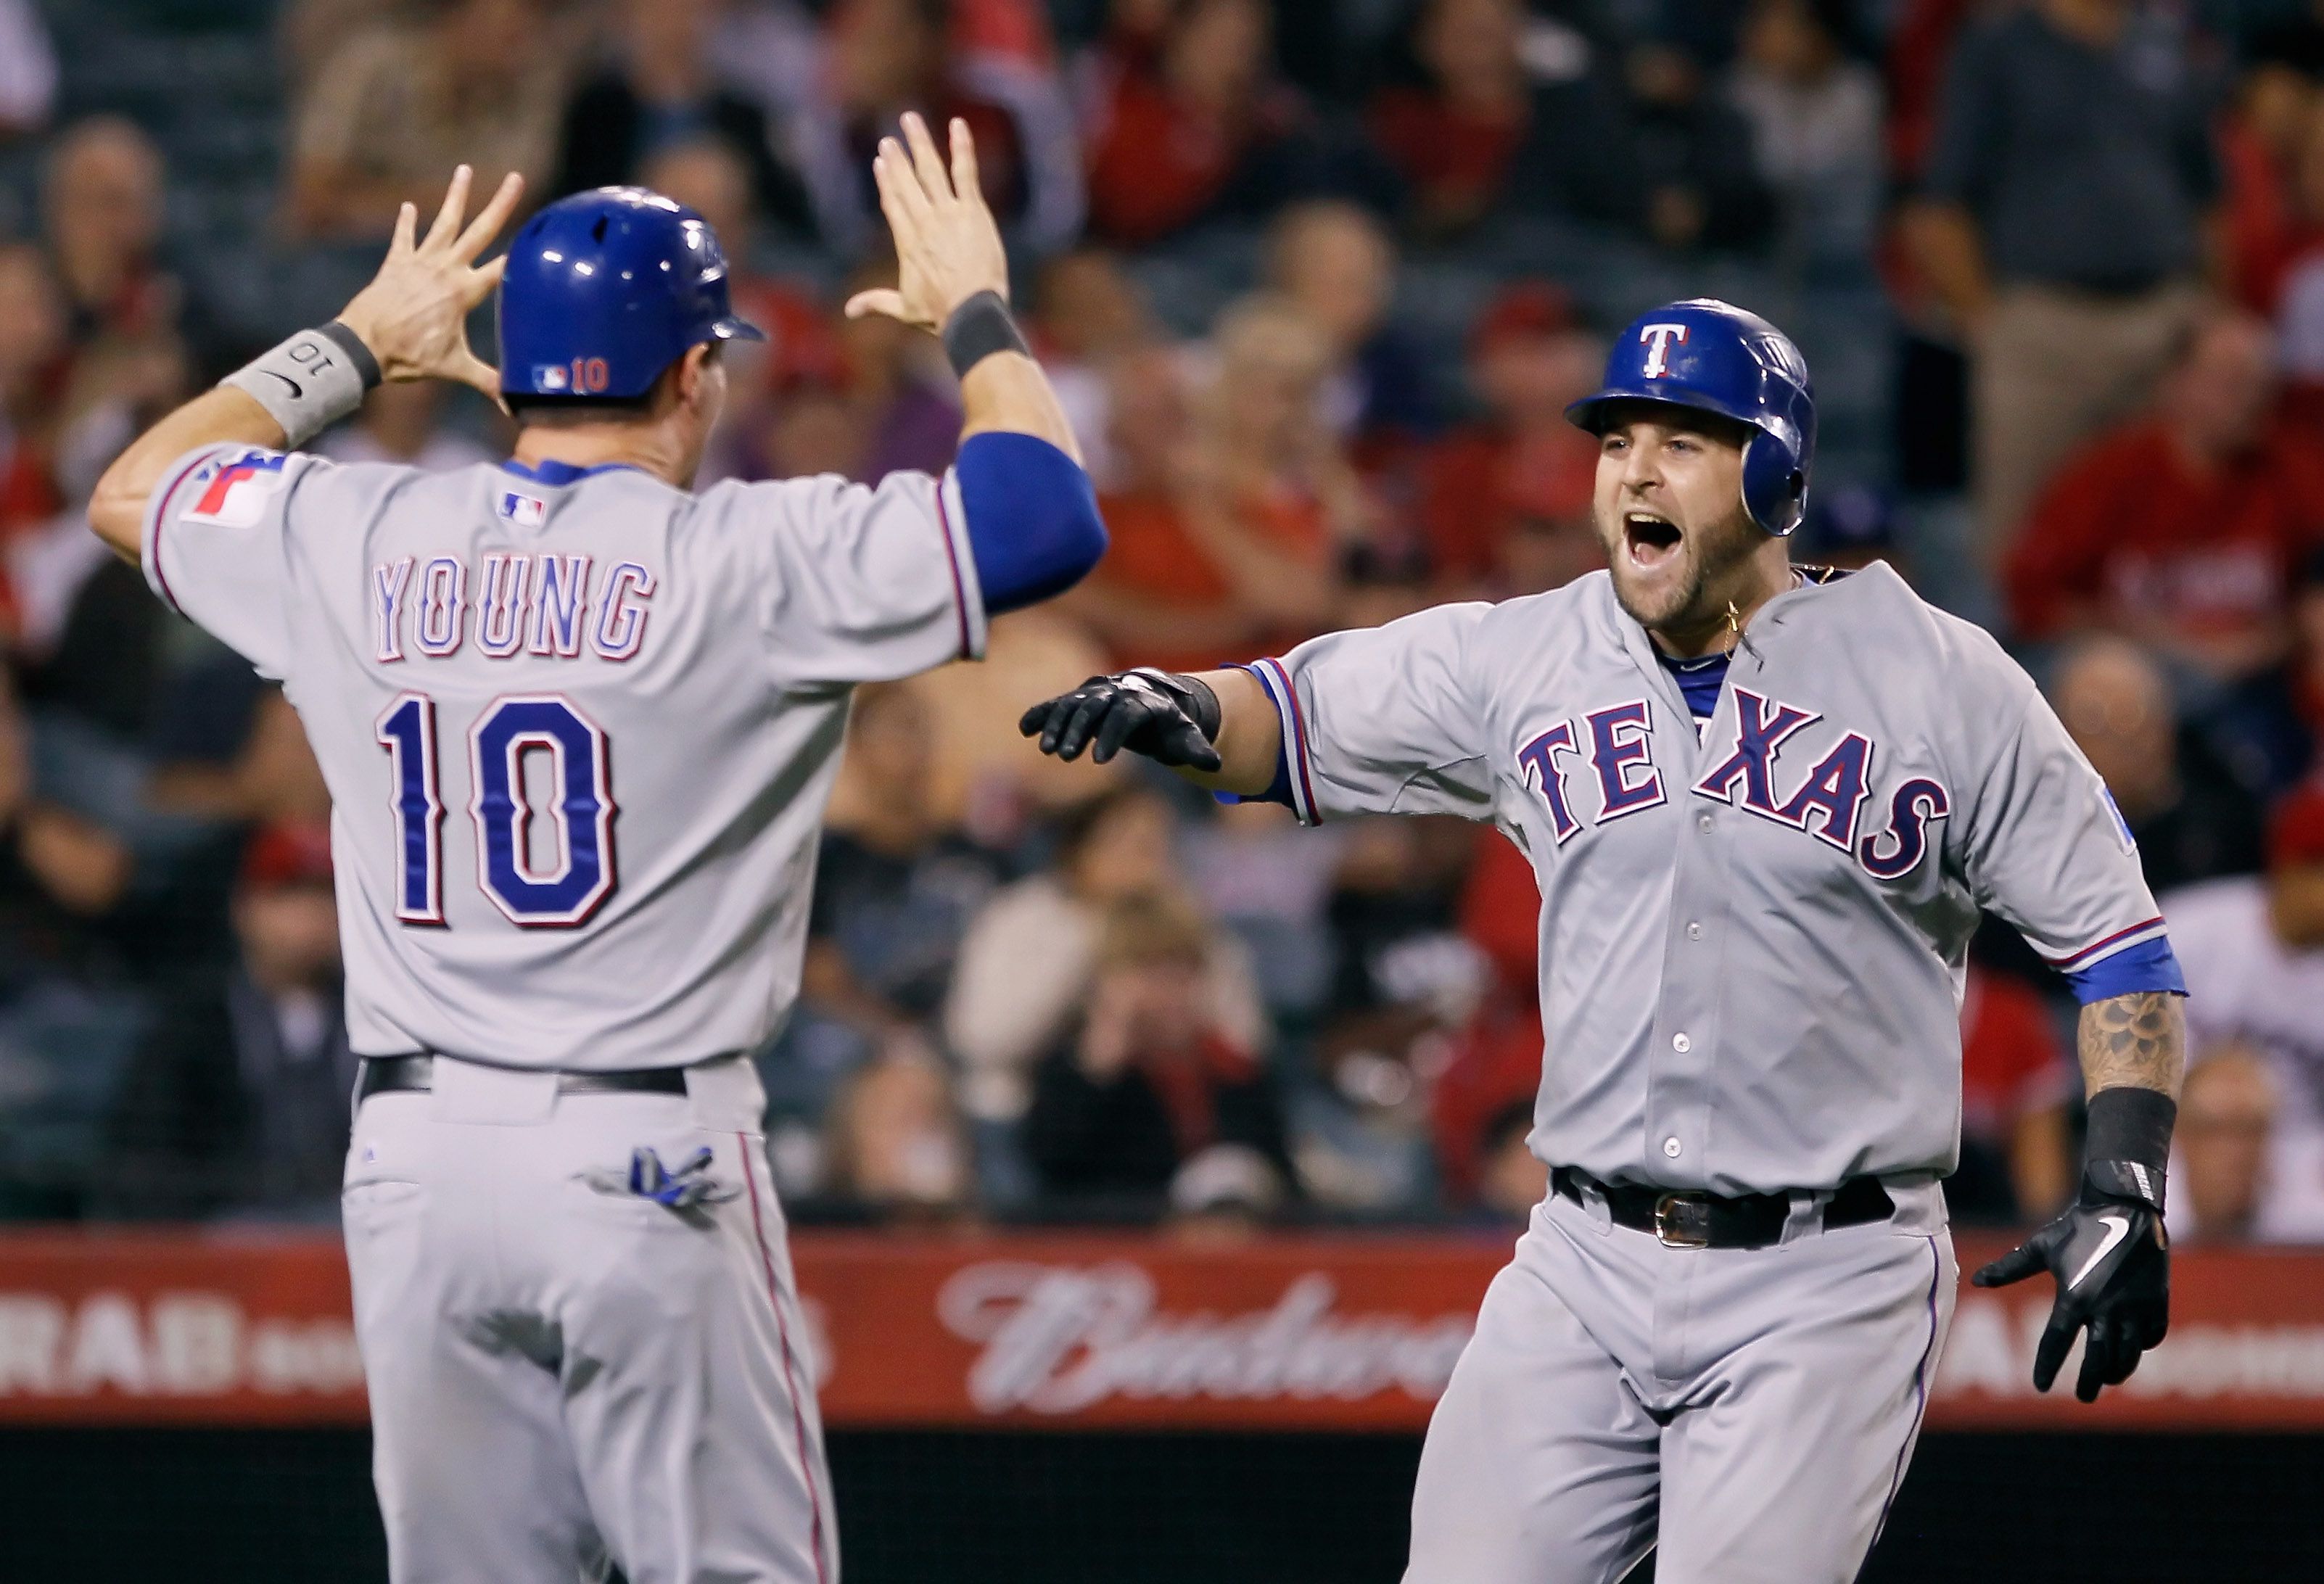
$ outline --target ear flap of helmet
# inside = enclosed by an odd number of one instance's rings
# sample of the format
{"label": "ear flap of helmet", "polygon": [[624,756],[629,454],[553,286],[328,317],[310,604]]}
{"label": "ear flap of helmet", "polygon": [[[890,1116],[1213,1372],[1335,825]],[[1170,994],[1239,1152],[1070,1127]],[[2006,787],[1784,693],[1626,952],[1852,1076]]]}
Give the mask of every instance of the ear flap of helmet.
{"label": "ear flap of helmet", "polygon": [[1807,481],[1794,451],[1776,435],[1761,428],[1746,444],[1742,463],[1742,494],[1746,510],[1754,521],[1774,537],[1786,537],[1795,530],[1803,519]]}

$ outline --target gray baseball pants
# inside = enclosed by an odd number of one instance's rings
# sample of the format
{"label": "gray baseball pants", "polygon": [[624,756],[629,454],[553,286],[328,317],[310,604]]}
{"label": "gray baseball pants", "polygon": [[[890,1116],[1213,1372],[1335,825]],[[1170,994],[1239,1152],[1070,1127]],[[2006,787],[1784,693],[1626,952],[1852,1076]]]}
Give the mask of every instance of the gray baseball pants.
{"label": "gray baseball pants", "polygon": [[1613,1584],[1654,1548],[1658,1584],[1849,1584],[1864,1563],[1904,1474],[1953,1305],[1957,1267],[1937,1188],[1891,1188],[1900,1208],[1893,1221],[1821,1230],[1820,1204],[1799,1195],[1782,1244],[1752,1250],[1666,1248],[1652,1234],[1613,1226],[1599,1195],[1582,1204],[1554,1194],[1536,1210],[1510,1264],[1497,1275],[1428,1431],[1416,1480],[1407,1584]]}
{"label": "gray baseball pants", "polygon": [[[438,1059],[432,1091],[373,1094],[357,1110],[342,1202],[375,1445],[374,1469],[394,1584],[576,1584],[617,1563],[632,1584],[835,1584],[837,1543],[803,1323],[761,1137],[762,1095],[748,1063],[731,1060],[690,1070],[687,1094],[557,1094],[555,1076]],[[622,1189],[632,1150],[642,1146],[673,1166],[706,1146],[715,1187],[708,1203],[678,1211]]]}

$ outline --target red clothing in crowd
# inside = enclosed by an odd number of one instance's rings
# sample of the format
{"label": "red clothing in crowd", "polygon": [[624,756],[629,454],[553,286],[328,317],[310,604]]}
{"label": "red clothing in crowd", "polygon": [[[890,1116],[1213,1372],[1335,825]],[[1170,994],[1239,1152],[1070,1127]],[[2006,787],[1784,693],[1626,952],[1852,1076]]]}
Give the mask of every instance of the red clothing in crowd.
{"label": "red clothing in crowd", "polygon": [[1448,106],[1435,95],[1418,88],[1398,87],[1383,90],[1373,101],[1367,121],[1375,144],[1416,191],[1449,207],[1482,208],[1499,191],[1511,161],[1526,136],[1527,118],[1522,108],[1507,115],[1476,115]]}
{"label": "red clothing in crowd", "polygon": [[1594,483],[1598,446],[1591,436],[1570,426],[1536,437],[1518,437],[1493,424],[1478,424],[1455,432],[1433,447],[1423,467],[1421,520],[1434,574],[1471,581],[1489,578],[1497,569],[1496,547],[1516,517],[1535,517],[1554,520],[1589,514]]}
{"label": "red clothing in crowd", "polygon": [[[1232,598],[1232,585],[1190,529],[1176,501],[1167,494],[1142,491],[1102,496],[1099,504],[1110,533],[1109,551],[1089,582],[1099,590],[1135,595],[1153,608],[1185,612],[1214,609]],[[1277,552],[1310,564],[1321,564],[1333,551],[1321,508],[1312,499],[1286,491],[1246,504],[1242,522]],[[1141,652],[1127,660],[1172,670],[1204,670],[1221,663],[1213,645],[1196,652]],[[1258,636],[1250,644],[1255,652],[1280,652],[1313,634],[1282,631]]]}
{"label": "red clothing in crowd", "polygon": [[2006,588],[2013,622],[2029,639],[2053,636],[2083,616],[2139,629],[2160,623],[2192,640],[2226,638],[2283,618],[2296,563],[2324,525],[2324,465],[2292,435],[2272,432],[2257,456],[2218,470],[2199,471],[2159,422],[2130,424],[2087,447],[2067,464],[2043,494],[2008,559]]}
{"label": "red clothing in crowd", "polygon": [[2064,1102],[2075,1082],[2049,1010],[2038,994],[2019,981],[1972,967],[1969,972],[1961,1014],[1963,1054],[1963,1130],[1968,1134],[2006,1146],[2019,1119]]}
{"label": "red clothing in crowd", "polygon": [[1450,1062],[1435,1080],[1430,1097],[1431,1134],[1441,1181],[1448,1199],[1454,1204],[1471,1204],[1476,1198],[1485,1131],[1513,1104],[1529,1101],[1539,1089],[1545,1041],[1538,1012],[1528,1003],[1494,1008],[1461,1034]]}

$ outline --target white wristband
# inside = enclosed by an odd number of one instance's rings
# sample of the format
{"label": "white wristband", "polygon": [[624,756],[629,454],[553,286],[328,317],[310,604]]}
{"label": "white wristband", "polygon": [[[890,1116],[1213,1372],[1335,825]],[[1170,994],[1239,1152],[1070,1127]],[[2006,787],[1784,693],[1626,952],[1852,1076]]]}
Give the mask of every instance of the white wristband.
{"label": "white wristband", "polygon": [[286,448],[297,448],[332,424],[357,410],[368,389],[381,380],[377,361],[353,331],[337,321],[297,333],[219,382],[248,393],[284,428]]}

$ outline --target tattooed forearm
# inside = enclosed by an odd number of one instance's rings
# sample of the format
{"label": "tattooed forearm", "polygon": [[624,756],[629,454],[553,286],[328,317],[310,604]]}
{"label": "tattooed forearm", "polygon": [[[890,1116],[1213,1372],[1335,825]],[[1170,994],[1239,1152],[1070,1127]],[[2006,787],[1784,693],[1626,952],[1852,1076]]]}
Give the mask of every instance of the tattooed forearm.
{"label": "tattooed forearm", "polygon": [[2088,1094],[2110,1087],[2145,1087],[2176,1099],[2184,1065],[2185,1025],[2179,997],[2165,992],[2143,992],[2108,998],[2082,1007],[2080,1018],[2078,1052]]}

